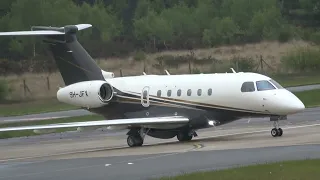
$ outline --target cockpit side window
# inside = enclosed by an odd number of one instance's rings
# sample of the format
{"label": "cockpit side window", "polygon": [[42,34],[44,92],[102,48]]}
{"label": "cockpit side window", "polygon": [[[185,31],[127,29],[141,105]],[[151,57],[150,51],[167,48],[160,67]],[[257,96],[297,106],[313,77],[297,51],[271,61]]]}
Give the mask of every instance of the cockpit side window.
{"label": "cockpit side window", "polygon": [[272,79],[270,79],[270,82],[274,85],[279,89],[284,89],[279,83]]}
{"label": "cockpit side window", "polygon": [[253,82],[245,82],[242,84],[241,91],[242,92],[254,92],[255,91],[255,87]]}
{"label": "cockpit side window", "polygon": [[258,81],[256,82],[257,90],[260,91],[269,90],[276,89],[270,82],[266,80],[261,80],[263,81]]}

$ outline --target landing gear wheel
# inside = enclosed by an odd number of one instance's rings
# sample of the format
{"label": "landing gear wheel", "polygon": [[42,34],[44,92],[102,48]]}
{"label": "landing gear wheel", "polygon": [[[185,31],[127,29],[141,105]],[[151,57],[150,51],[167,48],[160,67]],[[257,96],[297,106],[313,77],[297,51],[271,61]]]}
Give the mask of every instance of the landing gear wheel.
{"label": "landing gear wheel", "polygon": [[279,129],[279,125],[278,121],[274,121],[274,127],[271,131],[271,135],[274,137],[281,136],[283,135],[283,131],[280,127]]}
{"label": "landing gear wheel", "polygon": [[127,139],[127,143],[129,147],[142,146],[143,142],[143,138],[142,140],[141,136],[137,135],[129,135]]}
{"label": "landing gear wheel", "polygon": [[274,127],[271,131],[271,135],[274,137],[278,136],[278,130],[275,128]]}
{"label": "landing gear wheel", "polygon": [[284,131],[280,128],[276,129],[278,128],[274,128],[271,130],[271,134],[273,137],[282,136],[283,132]]}
{"label": "landing gear wheel", "polygon": [[179,132],[177,135],[177,139],[182,142],[185,141],[190,141],[193,137],[193,135],[189,135],[189,133],[187,132]]}
{"label": "landing gear wheel", "polygon": [[278,136],[282,136],[283,132],[284,131],[280,128],[278,128]]}

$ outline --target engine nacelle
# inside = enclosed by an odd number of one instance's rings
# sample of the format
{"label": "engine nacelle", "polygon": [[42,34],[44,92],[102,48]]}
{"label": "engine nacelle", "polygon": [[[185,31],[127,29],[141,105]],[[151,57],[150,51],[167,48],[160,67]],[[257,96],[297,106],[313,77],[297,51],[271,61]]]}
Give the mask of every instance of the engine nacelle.
{"label": "engine nacelle", "polygon": [[57,99],[61,102],[77,106],[89,108],[94,108],[101,107],[107,104],[113,98],[114,92],[113,88],[108,82],[99,80],[96,80],[92,81],[86,81],[73,84],[70,85],[59,89],[57,93]]}

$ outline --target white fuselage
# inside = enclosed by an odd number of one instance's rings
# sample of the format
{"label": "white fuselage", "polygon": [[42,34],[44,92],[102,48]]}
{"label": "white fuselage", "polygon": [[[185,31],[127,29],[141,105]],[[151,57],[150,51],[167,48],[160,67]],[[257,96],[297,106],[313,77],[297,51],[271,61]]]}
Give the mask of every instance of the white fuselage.
{"label": "white fuselage", "polygon": [[[149,96],[156,96],[160,89],[162,98],[168,98],[167,101],[183,100],[192,103],[201,103],[218,106],[223,109],[230,109],[234,108],[247,110],[248,112],[255,111],[264,112],[270,114],[285,115],[298,112],[304,109],[304,105],[299,99],[286,89],[282,88],[278,89],[273,83],[274,89],[257,91],[256,81],[267,80],[268,82],[271,78],[266,76],[254,73],[218,73],[216,74],[204,74],[182,75],[145,75],[107,79],[107,82],[116,88],[123,92],[141,95],[144,88],[148,87],[149,91]],[[254,82],[254,92],[242,92],[241,88],[244,82]],[[208,95],[208,89],[212,89],[212,93]],[[178,91],[181,90],[181,95],[178,97]],[[188,90],[191,91],[191,95],[188,95]],[[171,90],[171,94],[166,93]],[[201,90],[201,94],[197,93]]]}
{"label": "white fuselage", "polygon": [[[57,94],[59,101],[88,108],[98,108],[107,105],[110,99],[115,96],[127,99],[135,100],[135,102],[141,102],[141,106],[148,107],[154,103],[179,107],[194,106],[218,110],[226,110],[240,112],[270,115],[286,115],[296,113],[303,110],[305,106],[297,97],[270,78],[261,74],[251,73],[218,73],[216,74],[171,75],[147,75],[113,78],[109,78],[104,81],[99,80],[95,81],[86,81],[73,84],[60,89]],[[102,85],[107,83],[113,91],[105,94],[105,102],[100,96],[102,91],[100,92]],[[115,88],[119,93],[114,96]]]}

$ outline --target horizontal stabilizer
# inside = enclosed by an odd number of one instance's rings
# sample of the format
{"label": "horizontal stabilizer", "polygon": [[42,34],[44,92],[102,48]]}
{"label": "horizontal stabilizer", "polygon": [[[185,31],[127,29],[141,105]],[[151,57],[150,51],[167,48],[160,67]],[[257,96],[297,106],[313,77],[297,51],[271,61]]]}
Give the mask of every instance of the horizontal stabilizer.
{"label": "horizontal stabilizer", "polygon": [[170,117],[163,117],[141,118],[124,119],[108,120],[90,121],[82,122],[62,123],[56,124],[40,125],[30,126],[10,127],[4,128],[0,128],[0,132],[11,131],[29,130],[50,129],[64,128],[77,127],[83,127],[104,126],[114,126],[118,125],[137,126],[159,125],[176,124],[186,123],[190,120],[189,119],[181,116],[174,116]]}
{"label": "horizontal stabilizer", "polygon": [[63,35],[69,32],[73,32],[83,30],[92,27],[92,25],[90,24],[80,24],[76,25],[69,25],[64,27],[60,27],[42,26],[33,26],[31,31],[20,31],[4,32],[0,32],[0,36],[17,36],[36,35]]}
{"label": "horizontal stabilizer", "polygon": [[47,31],[41,30],[43,31],[23,31],[7,32],[0,32],[0,36],[17,36],[21,35],[19,36],[32,35],[62,35],[66,34],[62,32],[49,30]]}

